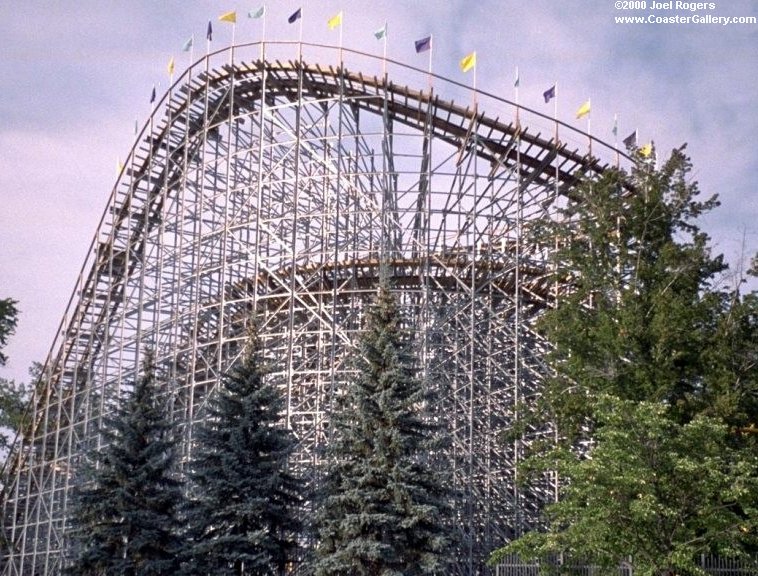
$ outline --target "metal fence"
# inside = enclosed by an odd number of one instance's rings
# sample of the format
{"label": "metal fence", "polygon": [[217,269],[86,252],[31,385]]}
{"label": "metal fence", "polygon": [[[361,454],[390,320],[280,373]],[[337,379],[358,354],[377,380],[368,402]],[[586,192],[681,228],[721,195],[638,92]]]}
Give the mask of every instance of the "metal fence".
{"label": "metal fence", "polygon": [[[538,576],[546,574],[560,574],[560,576],[598,576],[609,573],[599,566],[577,563],[562,563],[557,560],[549,561],[524,561],[516,556],[511,556],[496,566],[495,576]],[[699,560],[698,565],[708,574],[712,576],[758,576],[758,558],[749,560],[702,555]],[[615,572],[616,576],[633,576],[634,572],[633,562],[621,562]]]}

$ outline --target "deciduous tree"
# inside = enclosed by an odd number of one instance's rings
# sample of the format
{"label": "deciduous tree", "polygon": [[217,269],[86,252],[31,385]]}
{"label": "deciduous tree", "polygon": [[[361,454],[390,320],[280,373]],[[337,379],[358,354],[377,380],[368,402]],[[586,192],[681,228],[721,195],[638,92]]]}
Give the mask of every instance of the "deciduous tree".
{"label": "deciduous tree", "polygon": [[749,552],[756,544],[756,435],[751,433],[758,419],[758,299],[724,283],[725,264],[722,256],[713,256],[709,238],[697,225],[697,218],[718,205],[715,197],[700,201],[697,183],[691,179],[691,164],[683,149],[676,149],[657,171],[641,157],[630,174],[612,170],[583,183],[559,219],[536,230],[537,241],[557,245],[554,266],[557,282],[564,288],[556,307],[545,313],[538,327],[553,346],[550,361],[553,372],[545,384],[536,417],[556,428],[554,445],[539,444],[521,471],[523,476],[557,468],[562,482],[560,502],[546,509],[547,531],[528,535],[497,553],[515,551],[528,556],[566,553],[581,561],[609,564],[631,556],[636,569],[648,574],[692,569],[696,555],[710,552],[731,555]]}

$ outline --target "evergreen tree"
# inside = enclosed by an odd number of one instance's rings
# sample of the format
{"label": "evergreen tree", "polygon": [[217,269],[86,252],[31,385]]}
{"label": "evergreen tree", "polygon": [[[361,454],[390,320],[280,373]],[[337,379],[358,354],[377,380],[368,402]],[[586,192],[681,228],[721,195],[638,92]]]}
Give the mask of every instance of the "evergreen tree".
{"label": "evergreen tree", "polygon": [[[4,466],[5,458],[18,434],[21,434],[25,420],[29,418],[29,402],[35,384],[0,378],[0,466]],[[41,368],[38,363],[34,363],[29,372],[33,382],[37,382],[40,377]]]}
{"label": "evergreen tree", "polygon": [[210,399],[207,419],[196,428],[192,459],[189,472],[194,496],[189,503],[187,512],[188,542],[183,572],[192,575],[267,575],[284,574],[287,566],[295,560],[297,538],[301,528],[300,512],[303,490],[302,481],[286,471],[288,459],[294,448],[297,439],[281,423],[283,401],[278,390],[266,381],[257,337],[252,336],[242,362],[224,377],[215,395]]}
{"label": "evergreen tree", "polygon": [[[6,459],[10,448],[16,436],[20,431],[29,394],[29,389],[22,384],[18,384],[14,381],[0,378],[0,491],[0,500],[4,501],[6,497],[5,488],[8,483],[7,478]],[[0,299],[0,367],[6,366],[7,358],[3,351],[8,342],[9,337],[14,334],[17,323],[18,310],[16,306],[17,302],[10,298]],[[0,533],[0,545],[4,548],[8,546],[6,530],[2,529]],[[3,528],[11,523],[7,517],[2,519]],[[4,568],[5,562],[0,558],[0,569]]]}
{"label": "evergreen tree", "polygon": [[72,521],[70,530],[72,559],[67,572],[79,576],[97,575],[156,576],[174,573],[177,567],[176,556],[180,548],[176,514],[182,500],[181,483],[172,476],[175,458],[172,428],[159,398],[152,355],[148,355],[144,368],[144,375],[137,381],[131,394],[106,422],[103,434],[105,445],[96,465],[84,467],[74,494]]}
{"label": "evergreen tree", "polygon": [[754,427],[758,419],[758,302],[755,294],[743,295],[720,284],[726,267],[721,256],[712,256],[708,236],[696,225],[696,219],[718,205],[715,197],[699,202],[697,183],[691,180],[691,164],[682,149],[675,150],[658,171],[641,159],[630,175],[614,170],[582,185],[561,219],[538,230],[538,239],[559,245],[554,268],[565,290],[556,307],[545,313],[538,327],[554,347],[550,357],[554,375],[545,382],[539,416],[557,426],[557,445],[540,444],[520,472],[525,475],[557,469],[562,482],[561,502],[546,509],[547,532],[528,535],[497,553],[514,551],[527,556],[566,553],[585,561],[611,565],[631,555],[637,572],[693,570],[695,557],[703,552],[735,555],[755,550],[758,502],[756,488],[758,445]]}
{"label": "evergreen tree", "polygon": [[14,334],[17,323],[18,310],[16,306],[17,302],[11,298],[0,299],[0,367],[4,366],[7,361],[7,356],[3,353],[3,349],[7,344],[9,337]]}
{"label": "evergreen tree", "polygon": [[424,396],[420,383],[414,376],[414,361],[401,330],[401,318],[398,306],[386,286],[382,284],[376,301],[368,310],[367,324],[355,362],[356,374],[346,390],[333,421],[333,437],[328,447],[325,475],[316,520],[318,543],[314,569],[317,576],[354,575],[359,576],[390,575],[414,575],[443,573],[449,558],[449,543],[447,494],[438,475],[428,463],[434,448],[434,431],[423,423],[421,415],[424,405]]}
{"label": "evergreen tree", "polygon": [[[32,387],[28,384],[20,383],[0,377],[0,468],[4,469],[5,458],[15,437],[20,431]],[[0,368],[6,364],[8,358],[1,352],[16,329],[18,312],[14,300],[8,298],[0,300]],[[37,364],[30,369],[30,374],[37,380],[39,368]],[[3,477],[0,482],[6,484]]]}

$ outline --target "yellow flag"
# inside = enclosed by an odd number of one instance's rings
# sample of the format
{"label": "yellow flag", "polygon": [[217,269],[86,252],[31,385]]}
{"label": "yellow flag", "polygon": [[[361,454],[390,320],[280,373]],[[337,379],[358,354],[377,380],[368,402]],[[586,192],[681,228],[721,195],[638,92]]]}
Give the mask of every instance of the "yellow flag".
{"label": "yellow flag", "polygon": [[175,66],[174,58],[172,56],[168,62],[167,69],[169,76],[171,76],[174,74]]}
{"label": "yellow flag", "polygon": [[232,11],[221,15],[218,19],[221,21],[232,23],[236,23],[236,11]]}
{"label": "yellow flag", "polygon": [[464,73],[468,71],[476,66],[476,50],[462,58],[459,64],[460,68]]}
{"label": "yellow flag", "polygon": [[588,100],[582,104],[577,111],[576,116],[577,120],[589,114],[591,110],[591,107],[590,100]]}
{"label": "yellow flag", "polygon": [[639,149],[639,153],[644,157],[648,157],[651,156],[653,149],[652,142],[651,142],[644,145]]}
{"label": "yellow flag", "polygon": [[335,28],[342,25],[342,11],[340,11],[340,12],[331,18],[327,21],[328,28],[333,30]]}

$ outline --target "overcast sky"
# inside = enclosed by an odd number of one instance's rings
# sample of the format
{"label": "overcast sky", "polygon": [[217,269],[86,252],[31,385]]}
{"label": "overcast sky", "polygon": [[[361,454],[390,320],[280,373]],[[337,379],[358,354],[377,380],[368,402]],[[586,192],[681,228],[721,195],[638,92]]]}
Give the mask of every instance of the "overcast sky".
{"label": "overcast sky", "polygon": [[[758,16],[757,0],[716,0],[714,10],[616,10],[613,0],[310,0],[303,4],[303,42],[337,43],[338,35],[326,28],[326,19],[344,10],[343,46],[367,52],[382,52],[372,33],[388,21],[388,57],[423,68],[427,61],[413,51],[413,40],[434,34],[433,71],[464,81],[457,65],[462,56],[476,49],[478,88],[511,97],[515,67],[520,69],[522,104],[550,114],[540,94],[557,81],[560,87],[561,119],[582,127],[573,117],[577,107],[591,96],[593,135],[611,140],[612,117],[617,113],[621,138],[638,128],[641,142],[654,140],[661,156],[686,141],[704,194],[719,193],[723,205],[703,223],[718,251],[739,264],[741,252],[754,253],[758,243],[758,25],[672,24],[616,24],[617,16]],[[6,350],[11,360],[0,376],[25,380],[28,366],[47,355],[116,177],[116,165],[131,149],[135,119],[142,123],[150,112],[149,97],[153,86],[166,90],[166,62],[175,55],[178,73],[189,63],[180,48],[194,34],[197,55],[204,51],[207,21],[214,20],[214,49],[231,42],[231,28],[216,20],[222,12],[238,10],[237,42],[259,41],[262,23],[243,16],[262,5],[257,2],[194,0],[5,0],[0,8],[0,296],[19,300],[19,329]],[[287,24],[287,16],[302,5],[295,0],[268,2],[266,40],[298,40],[298,27]]]}

